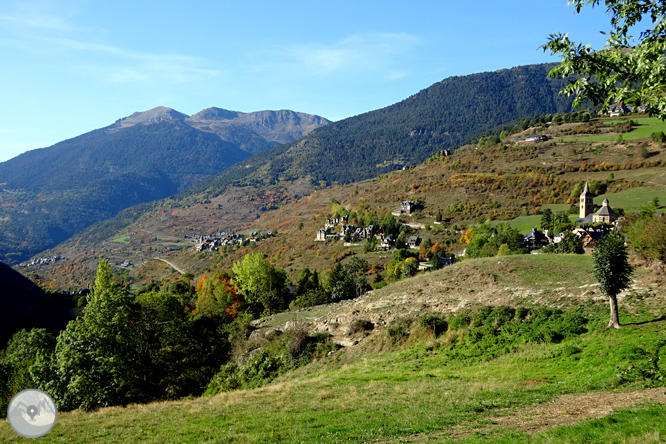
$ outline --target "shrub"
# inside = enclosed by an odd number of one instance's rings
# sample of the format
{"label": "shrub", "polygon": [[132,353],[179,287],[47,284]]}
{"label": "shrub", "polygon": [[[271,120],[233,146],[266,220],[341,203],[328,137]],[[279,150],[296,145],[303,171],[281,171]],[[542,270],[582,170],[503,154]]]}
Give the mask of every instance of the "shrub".
{"label": "shrub", "polygon": [[443,333],[447,331],[448,327],[448,323],[441,315],[435,314],[428,314],[418,318],[418,324],[422,327],[432,331],[436,337]]}
{"label": "shrub", "polygon": [[487,317],[493,312],[493,307],[485,306],[478,310],[474,313],[472,323],[472,327],[478,327],[483,326],[485,322]]}
{"label": "shrub", "polygon": [[489,359],[511,352],[518,345],[526,342],[549,343],[557,343],[568,337],[581,334],[586,332],[587,319],[577,310],[570,310],[565,312],[545,308],[533,309],[522,308],[516,309],[509,307],[500,306],[495,308],[485,307],[476,311],[470,320],[466,313],[460,314],[449,319],[451,328],[472,324],[473,328],[467,333],[464,340],[452,342],[447,354],[454,359],[478,358]]}
{"label": "shrub", "polygon": [[497,306],[488,316],[486,320],[486,324],[489,325],[491,324],[495,327],[499,327],[505,324],[513,319],[515,314],[515,309],[507,306]]}
{"label": "shrub", "polygon": [[304,365],[315,359],[324,357],[330,352],[340,347],[331,341],[326,333],[311,335],[304,329],[300,328],[286,330],[282,335],[276,337],[264,347],[256,349],[222,366],[218,372],[209,383],[204,394],[210,396],[226,391],[230,391],[243,388],[255,388],[270,382],[278,376],[288,371]]}
{"label": "shrub", "polygon": [[660,144],[663,144],[666,140],[666,134],[662,131],[660,132],[653,132],[650,137],[651,139],[652,140]]}
{"label": "shrub", "polygon": [[386,330],[388,336],[392,343],[397,343],[405,339],[409,336],[409,329],[412,323],[412,319],[406,318],[399,318],[392,321],[388,326]]}
{"label": "shrub", "polygon": [[449,325],[452,330],[458,330],[466,327],[471,324],[471,320],[469,314],[465,311],[456,314],[449,319]]}
{"label": "shrub", "polygon": [[349,330],[349,334],[352,334],[362,332],[371,331],[374,329],[374,325],[371,321],[362,319],[357,319],[352,322]]}
{"label": "shrub", "polygon": [[326,304],[332,301],[330,294],[321,288],[315,288],[307,291],[303,294],[297,297],[290,305],[291,308],[298,307],[302,308],[307,307],[319,305]]}

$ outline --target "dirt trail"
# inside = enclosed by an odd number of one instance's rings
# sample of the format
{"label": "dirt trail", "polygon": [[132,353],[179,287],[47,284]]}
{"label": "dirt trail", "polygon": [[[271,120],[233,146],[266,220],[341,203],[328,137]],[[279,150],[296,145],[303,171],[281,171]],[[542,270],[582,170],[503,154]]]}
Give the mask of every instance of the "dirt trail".
{"label": "dirt trail", "polygon": [[497,423],[492,427],[500,427],[517,426],[523,431],[530,434],[539,432],[552,427],[575,424],[587,419],[600,418],[610,414],[615,410],[641,403],[652,402],[666,403],[666,389],[661,387],[622,393],[608,392],[598,392],[579,395],[567,395],[559,397],[551,402],[535,406],[526,407],[517,411],[515,415],[489,418]]}
{"label": "dirt trail", "polygon": [[415,443],[436,442],[446,439],[459,439],[475,432],[487,433],[504,427],[514,427],[527,434],[538,433],[554,427],[578,424],[586,420],[602,418],[620,409],[643,403],[652,402],[666,403],[666,388],[662,387],[628,392],[597,392],[578,395],[563,395],[550,402],[518,409],[504,409],[499,412],[505,415],[485,418],[491,420],[493,424],[477,428],[472,424],[468,423],[439,431],[407,437],[402,437],[396,442],[405,443]]}

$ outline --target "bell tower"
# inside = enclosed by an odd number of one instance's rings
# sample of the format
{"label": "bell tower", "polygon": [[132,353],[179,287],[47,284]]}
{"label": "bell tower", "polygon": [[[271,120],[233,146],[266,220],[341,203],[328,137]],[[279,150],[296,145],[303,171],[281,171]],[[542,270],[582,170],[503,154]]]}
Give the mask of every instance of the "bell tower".
{"label": "bell tower", "polygon": [[589,190],[588,183],[586,182],[584,190],[580,196],[580,208],[579,217],[582,219],[588,215],[593,212],[593,196]]}

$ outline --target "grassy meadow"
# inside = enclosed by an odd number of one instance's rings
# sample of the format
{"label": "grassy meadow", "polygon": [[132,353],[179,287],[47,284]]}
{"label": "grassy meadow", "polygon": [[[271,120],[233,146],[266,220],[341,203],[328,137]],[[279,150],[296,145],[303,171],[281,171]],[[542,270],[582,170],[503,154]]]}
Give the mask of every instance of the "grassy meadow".
{"label": "grassy meadow", "polygon": [[[632,131],[622,134],[622,140],[631,140],[649,138],[653,132],[666,132],[666,122],[654,117],[644,117],[631,119],[623,118],[619,120],[606,121],[607,126],[611,122],[614,124],[622,123],[632,119],[637,125]],[[617,139],[617,134],[601,134],[599,135],[582,135],[563,137],[558,138],[558,140],[567,141],[592,142],[602,142],[600,141],[611,142]]]}
{"label": "grassy meadow", "polygon": [[[340,350],[323,359],[286,374],[262,388],[224,393],[210,397],[102,409],[91,412],[61,412],[54,430],[37,442],[108,442],[112,443],[167,442],[192,443],[234,442],[243,443],[278,442],[292,443],[387,442],[539,443],[544,442],[657,442],[666,434],[664,376],[658,365],[666,353],[666,311],[654,293],[635,291],[621,299],[620,319],[624,326],[619,330],[605,330],[609,312],[605,301],[589,299],[560,313],[553,312],[538,324],[539,311],[491,310],[478,307],[448,317],[448,330],[438,335],[418,322],[398,318],[364,338],[360,344]],[[512,271],[499,279],[499,285],[547,286],[555,301],[562,280],[574,279],[569,285],[589,285],[589,256],[526,255],[503,258],[503,268]],[[6,421],[0,422],[0,442],[27,442],[12,431]],[[491,265],[491,258],[461,263],[460,272]],[[509,317],[499,322],[502,312]],[[575,328],[567,330],[570,320]],[[495,333],[479,335],[479,331]]]}

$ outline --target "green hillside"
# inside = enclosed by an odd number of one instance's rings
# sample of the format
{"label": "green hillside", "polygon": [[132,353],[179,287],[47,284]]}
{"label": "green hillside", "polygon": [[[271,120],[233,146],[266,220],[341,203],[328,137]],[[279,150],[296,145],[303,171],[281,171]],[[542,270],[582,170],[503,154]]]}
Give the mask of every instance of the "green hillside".
{"label": "green hillside", "polygon": [[[388,316],[386,325],[345,334],[357,344],[335,351],[297,370],[285,373],[263,387],[175,401],[104,408],[91,412],[60,412],[55,428],[44,439],[49,442],[328,442],[583,442],[660,442],[652,438],[666,432],[662,418],[666,411],[662,369],[655,363],[664,357],[664,293],[657,274],[643,270],[637,275],[633,290],[621,300],[622,330],[604,329],[608,316],[607,302],[590,293],[590,262],[587,256],[563,256],[556,274],[552,268],[557,256],[540,255],[472,260],[430,274],[402,281],[390,292],[388,288],[363,296],[350,308],[348,303],[330,307],[332,319],[353,308],[362,312]],[[466,284],[485,275],[497,275],[494,288],[505,288],[506,296],[498,306],[494,291],[471,292]],[[425,297],[446,305],[454,300],[460,308],[455,311],[421,307]],[[0,423],[0,438],[7,442],[22,442],[5,421]],[[437,331],[424,320],[427,313],[447,320]],[[417,311],[409,313],[391,304],[398,300]],[[449,291],[433,289],[435,282],[445,282]],[[272,344],[258,342],[268,350]]]}

